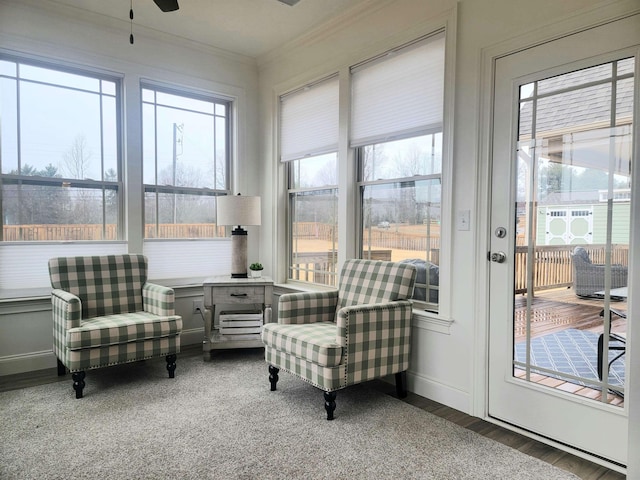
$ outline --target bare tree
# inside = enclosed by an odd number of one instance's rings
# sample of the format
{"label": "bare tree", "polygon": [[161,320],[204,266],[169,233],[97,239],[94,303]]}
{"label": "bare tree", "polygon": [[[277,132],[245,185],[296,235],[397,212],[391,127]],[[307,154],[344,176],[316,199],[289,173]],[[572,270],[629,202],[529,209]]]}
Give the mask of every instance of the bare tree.
{"label": "bare tree", "polygon": [[92,153],[88,147],[85,135],[83,134],[78,134],[75,138],[70,148],[63,155],[63,162],[62,169],[68,178],[85,179],[88,172],[91,161]]}

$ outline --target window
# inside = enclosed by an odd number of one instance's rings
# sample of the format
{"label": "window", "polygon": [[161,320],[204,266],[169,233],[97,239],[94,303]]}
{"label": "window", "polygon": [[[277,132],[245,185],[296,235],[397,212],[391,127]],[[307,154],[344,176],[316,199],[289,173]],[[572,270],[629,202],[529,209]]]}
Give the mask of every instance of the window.
{"label": "window", "polygon": [[350,146],[357,151],[361,227],[360,234],[361,258],[401,261],[415,264],[419,272],[413,299],[425,302],[427,310],[437,311],[439,298],[440,241],[442,180],[444,81],[444,34],[438,34],[400,48],[352,68],[352,106]]}
{"label": "window", "polygon": [[338,116],[338,77],[331,77],[281,97],[280,124],[281,160],[287,163],[289,211],[288,219],[289,279],[336,286],[336,271],[338,240],[337,231],[337,205],[338,199],[337,174]]}
{"label": "window", "polygon": [[142,86],[143,118],[143,178],[145,194],[145,238],[211,238],[225,235],[222,227],[218,228],[215,220],[216,196],[229,193],[230,135],[231,102],[227,100],[168,89],[146,84]]}
{"label": "window", "polygon": [[72,240],[115,240],[123,237],[120,219],[121,204],[120,161],[120,80],[111,76],[4,56],[0,60],[0,186],[1,223],[0,240],[7,242],[67,241]]}

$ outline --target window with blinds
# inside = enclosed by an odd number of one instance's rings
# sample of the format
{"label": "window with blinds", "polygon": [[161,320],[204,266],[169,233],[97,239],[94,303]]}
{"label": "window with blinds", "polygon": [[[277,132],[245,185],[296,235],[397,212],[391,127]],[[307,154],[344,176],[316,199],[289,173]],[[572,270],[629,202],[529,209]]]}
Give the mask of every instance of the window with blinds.
{"label": "window with blinds", "polygon": [[326,285],[336,285],[337,239],[337,209],[338,195],[337,164],[339,99],[338,76],[333,76],[282,96],[280,100],[280,160],[287,163],[288,185],[288,279]]}
{"label": "window with blinds", "polygon": [[414,300],[424,302],[426,310],[437,311],[439,299],[443,136],[444,75],[445,69],[445,39],[444,31],[390,51],[351,68],[351,101],[350,146],[356,149],[358,164],[358,182],[360,197],[360,253],[362,258],[401,261],[414,264],[418,271]]}

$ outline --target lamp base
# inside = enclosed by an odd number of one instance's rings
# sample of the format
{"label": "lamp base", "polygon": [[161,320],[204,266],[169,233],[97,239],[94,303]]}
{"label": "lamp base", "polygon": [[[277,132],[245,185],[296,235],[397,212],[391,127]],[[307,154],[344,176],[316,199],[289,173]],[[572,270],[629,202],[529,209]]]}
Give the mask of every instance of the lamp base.
{"label": "lamp base", "polygon": [[247,267],[247,231],[238,226],[232,232],[231,238],[232,244],[232,259],[231,278],[248,278]]}

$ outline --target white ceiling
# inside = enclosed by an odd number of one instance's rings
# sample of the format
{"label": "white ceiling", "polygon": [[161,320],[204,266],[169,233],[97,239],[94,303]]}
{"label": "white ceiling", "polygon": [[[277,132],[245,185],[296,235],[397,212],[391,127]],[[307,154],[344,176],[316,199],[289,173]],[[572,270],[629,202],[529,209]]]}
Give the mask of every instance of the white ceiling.
{"label": "white ceiling", "polygon": [[[259,57],[322,25],[343,15],[350,15],[356,10],[365,8],[375,0],[301,0],[296,6],[289,6],[276,0],[178,0],[180,7],[178,11],[163,13],[152,0],[132,0],[134,13],[134,36],[136,24],[142,26],[225,50],[255,58]],[[58,3],[129,22],[130,0],[51,0]]]}

